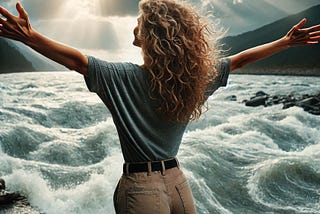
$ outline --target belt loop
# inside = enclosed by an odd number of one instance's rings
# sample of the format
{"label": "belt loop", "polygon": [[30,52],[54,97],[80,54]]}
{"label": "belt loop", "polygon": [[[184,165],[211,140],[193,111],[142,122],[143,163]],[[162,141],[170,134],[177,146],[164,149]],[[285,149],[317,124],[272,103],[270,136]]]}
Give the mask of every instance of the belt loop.
{"label": "belt loop", "polygon": [[125,164],[126,168],[126,175],[129,175],[129,167],[130,163],[127,163]]}
{"label": "belt loop", "polygon": [[151,176],[152,166],[150,161],[148,162],[147,163],[148,170],[147,175],[150,176]]}
{"label": "belt loop", "polygon": [[165,170],[166,170],[164,161],[162,159],[161,164],[162,167],[161,172],[162,176],[165,176]]}

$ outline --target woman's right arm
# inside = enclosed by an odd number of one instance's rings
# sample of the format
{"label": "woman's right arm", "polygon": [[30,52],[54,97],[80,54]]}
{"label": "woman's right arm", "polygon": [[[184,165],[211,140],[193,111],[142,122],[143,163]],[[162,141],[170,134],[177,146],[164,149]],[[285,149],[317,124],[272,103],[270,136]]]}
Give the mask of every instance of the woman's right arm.
{"label": "woman's right arm", "polygon": [[4,8],[0,6],[0,14],[7,19],[0,18],[0,36],[22,42],[30,47],[36,51],[60,64],[65,65],[69,70],[74,70],[84,75],[88,74],[87,73],[87,69],[88,61],[87,57],[77,50],[73,48],[57,42],[42,35],[32,28],[29,20],[28,15],[20,3],[18,2],[16,6],[19,15],[15,16],[8,11]]}
{"label": "woman's right arm", "polygon": [[234,55],[229,57],[231,61],[231,70],[236,70],[234,69],[240,68],[246,65],[267,57],[291,47],[302,45],[314,45],[319,43],[320,37],[320,25],[316,25],[308,28],[302,29],[302,27],[306,24],[307,20],[303,18],[297,25],[293,26],[289,32],[282,38],[278,40],[268,43],[252,48],[246,50]]}

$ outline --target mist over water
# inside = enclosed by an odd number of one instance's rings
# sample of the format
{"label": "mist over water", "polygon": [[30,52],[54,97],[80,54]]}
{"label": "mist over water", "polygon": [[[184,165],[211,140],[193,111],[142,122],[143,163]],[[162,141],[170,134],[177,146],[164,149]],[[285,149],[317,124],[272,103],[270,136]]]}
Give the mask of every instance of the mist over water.
{"label": "mist over water", "polygon": [[[319,213],[320,185],[320,117],[308,113],[297,107],[283,110],[281,105],[254,108],[246,107],[240,102],[254,95],[260,89],[270,94],[307,94],[319,93],[318,78],[308,77],[242,76],[232,75],[227,88],[219,89],[208,101],[209,109],[198,122],[190,124],[184,136],[178,157],[189,180],[194,196],[198,213]],[[32,206],[45,213],[114,213],[112,199],[114,190],[121,173],[123,159],[121,155],[117,134],[111,117],[106,108],[96,95],[88,92],[81,75],[69,72],[35,73],[7,74],[0,76],[0,176],[6,180],[9,189],[26,195]],[[237,101],[228,101],[231,95],[237,95]]]}

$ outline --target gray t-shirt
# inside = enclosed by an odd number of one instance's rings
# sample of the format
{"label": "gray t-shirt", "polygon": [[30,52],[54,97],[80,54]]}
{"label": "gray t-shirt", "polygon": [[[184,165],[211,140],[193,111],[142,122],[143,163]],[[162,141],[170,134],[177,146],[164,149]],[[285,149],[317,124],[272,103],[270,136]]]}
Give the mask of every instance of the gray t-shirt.
{"label": "gray t-shirt", "polygon": [[[155,100],[150,98],[148,91],[149,89],[150,78],[148,72],[144,70],[138,65],[130,63],[111,63],[89,56],[88,57],[89,62],[88,67],[88,73],[85,78],[88,89],[98,95],[107,107],[112,115],[119,137],[123,155],[126,162],[140,162],[162,160],[174,157],[176,156],[187,124],[178,124],[167,120],[156,110],[157,104]],[[206,95],[209,96],[217,89],[221,86],[226,86],[230,70],[230,60],[227,58],[222,58],[218,67],[219,75],[215,80],[208,88]]]}

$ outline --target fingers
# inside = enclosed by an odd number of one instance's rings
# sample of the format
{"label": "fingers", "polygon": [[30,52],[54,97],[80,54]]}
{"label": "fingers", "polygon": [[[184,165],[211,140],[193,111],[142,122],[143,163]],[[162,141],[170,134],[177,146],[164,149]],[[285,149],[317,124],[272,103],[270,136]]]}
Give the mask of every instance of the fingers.
{"label": "fingers", "polygon": [[297,40],[296,42],[300,44],[300,45],[307,44],[318,44],[320,39],[320,36],[313,36],[315,37],[310,37],[306,39]]}
{"label": "fingers", "polygon": [[313,41],[319,41],[320,40],[320,36],[313,36],[315,37],[310,37],[310,40]]}
{"label": "fingers", "polygon": [[13,20],[14,16],[15,15],[12,15],[9,11],[4,8],[0,6],[0,14],[9,20]]}
{"label": "fingers", "polygon": [[291,29],[287,34],[288,37],[289,35],[289,37],[293,35],[295,32],[300,30],[300,28],[306,24],[307,20],[306,18],[305,18],[301,20],[298,24],[294,25]]}
{"label": "fingers", "polygon": [[10,33],[6,27],[4,27],[4,26],[1,22],[0,29],[0,35],[6,37],[7,37],[9,33]]}
{"label": "fingers", "polygon": [[1,27],[6,26],[7,23],[6,22],[4,19],[0,18],[0,21]]}
{"label": "fingers", "polygon": [[320,24],[318,25],[317,25],[307,28],[303,29],[309,32],[315,31],[319,31],[320,29]]}
{"label": "fingers", "polygon": [[309,33],[310,38],[311,37],[320,36],[320,31],[316,31],[316,32]]}
{"label": "fingers", "polygon": [[310,45],[314,45],[320,43],[317,41],[302,41],[300,42],[295,42],[290,45],[293,46],[301,46]]}
{"label": "fingers", "polygon": [[8,21],[6,21],[1,18],[0,19],[0,28],[1,34],[2,36],[6,36],[9,32],[11,29],[7,22]]}
{"label": "fingers", "polygon": [[7,28],[9,28],[7,21],[1,18],[0,19],[0,34],[1,36],[5,36],[6,32],[7,32]]}
{"label": "fingers", "polygon": [[311,45],[320,43],[317,41],[308,41],[306,44]]}
{"label": "fingers", "polygon": [[305,25],[307,21],[307,19],[305,18],[303,19],[299,22],[299,23],[294,26],[294,28],[299,29]]}
{"label": "fingers", "polygon": [[318,42],[320,39],[320,31],[316,31],[308,34],[309,38],[309,41],[318,43]]}
{"label": "fingers", "polygon": [[28,15],[24,8],[23,7],[19,1],[16,5],[16,8],[19,14],[19,17],[24,19],[27,20],[28,20]]}

